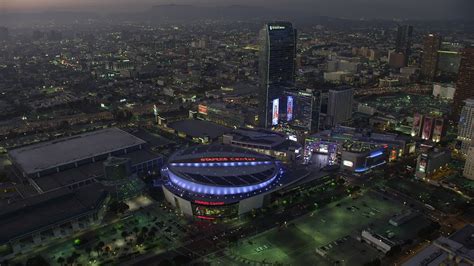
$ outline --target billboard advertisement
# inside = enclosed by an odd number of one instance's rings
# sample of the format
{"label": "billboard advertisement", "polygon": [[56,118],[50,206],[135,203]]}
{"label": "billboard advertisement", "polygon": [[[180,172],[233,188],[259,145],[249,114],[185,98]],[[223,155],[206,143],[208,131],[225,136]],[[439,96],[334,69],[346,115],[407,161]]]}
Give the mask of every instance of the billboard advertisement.
{"label": "billboard advertisement", "polygon": [[414,136],[418,136],[420,135],[420,131],[421,129],[423,116],[420,114],[415,114],[414,117],[413,122],[411,135]]}
{"label": "billboard advertisement", "polygon": [[422,139],[426,140],[430,139],[431,135],[432,135],[433,123],[433,118],[429,117],[425,117],[423,121]]}
{"label": "billboard advertisement", "polygon": [[294,101],[293,100],[293,96],[287,96],[287,120],[288,122],[292,120],[293,118],[293,105]]}
{"label": "billboard advertisement", "polygon": [[207,106],[205,105],[199,104],[198,107],[198,113],[205,115],[209,114],[208,113]]}
{"label": "billboard advertisement", "polygon": [[277,98],[272,101],[272,125],[277,125],[279,120],[279,99]]}
{"label": "billboard advertisement", "polygon": [[389,161],[393,161],[397,159],[397,151],[393,149],[390,151]]}
{"label": "billboard advertisement", "polygon": [[348,160],[344,160],[343,163],[344,166],[349,167],[353,167],[354,165],[354,163],[353,162]]}
{"label": "billboard advertisement", "polygon": [[418,165],[418,171],[422,173],[425,173],[426,171],[428,156],[427,154],[421,154],[420,159]]}
{"label": "billboard advertisement", "polygon": [[444,119],[439,118],[435,120],[434,125],[432,140],[434,142],[440,142],[443,134],[444,120]]}

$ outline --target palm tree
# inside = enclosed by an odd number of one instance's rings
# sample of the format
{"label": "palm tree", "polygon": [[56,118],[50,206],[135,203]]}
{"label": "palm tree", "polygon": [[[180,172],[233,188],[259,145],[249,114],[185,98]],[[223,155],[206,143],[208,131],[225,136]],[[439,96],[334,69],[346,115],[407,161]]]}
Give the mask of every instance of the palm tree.
{"label": "palm tree", "polygon": [[96,246],[96,251],[98,252],[99,256],[101,252],[103,247],[105,246],[105,243],[102,241],[100,241]]}

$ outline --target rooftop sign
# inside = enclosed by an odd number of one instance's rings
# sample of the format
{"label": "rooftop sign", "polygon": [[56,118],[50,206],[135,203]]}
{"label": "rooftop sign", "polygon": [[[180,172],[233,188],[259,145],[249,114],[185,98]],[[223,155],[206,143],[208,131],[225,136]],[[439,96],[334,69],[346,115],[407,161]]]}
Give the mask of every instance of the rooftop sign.
{"label": "rooftop sign", "polygon": [[285,29],[285,26],[275,25],[271,26],[269,26],[269,29],[272,30],[281,30]]}

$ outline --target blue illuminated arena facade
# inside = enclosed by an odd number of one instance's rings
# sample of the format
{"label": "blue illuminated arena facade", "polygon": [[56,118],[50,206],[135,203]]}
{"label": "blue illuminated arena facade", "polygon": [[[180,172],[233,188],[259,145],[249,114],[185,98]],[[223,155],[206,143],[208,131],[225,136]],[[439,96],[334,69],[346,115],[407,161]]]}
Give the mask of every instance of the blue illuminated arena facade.
{"label": "blue illuminated arena facade", "polygon": [[184,214],[204,219],[212,219],[228,217],[235,217],[251,210],[262,207],[265,196],[281,184],[280,180],[284,173],[281,163],[273,158],[246,149],[225,145],[203,145],[188,148],[178,151],[170,157],[168,163],[162,170],[162,174],[166,179],[162,186],[167,201]]}

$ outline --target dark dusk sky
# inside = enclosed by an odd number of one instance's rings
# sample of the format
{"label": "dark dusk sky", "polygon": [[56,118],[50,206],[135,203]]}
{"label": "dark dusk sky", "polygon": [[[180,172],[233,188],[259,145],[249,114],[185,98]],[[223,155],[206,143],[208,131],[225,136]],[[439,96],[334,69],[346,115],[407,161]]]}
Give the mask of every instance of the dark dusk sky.
{"label": "dark dusk sky", "polygon": [[129,11],[141,11],[149,9],[152,5],[169,4],[188,4],[206,6],[245,5],[258,6],[270,9],[283,10],[294,13],[300,12],[305,15],[319,15],[335,17],[362,18],[387,18],[436,19],[469,18],[474,12],[474,0],[181,0],[177,1],[161,0],[0,0],[0,13],[15,12],[67,11],[87,11],[106,12]]}

